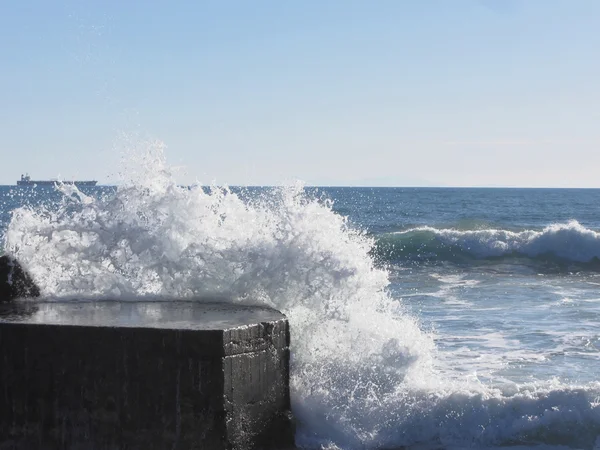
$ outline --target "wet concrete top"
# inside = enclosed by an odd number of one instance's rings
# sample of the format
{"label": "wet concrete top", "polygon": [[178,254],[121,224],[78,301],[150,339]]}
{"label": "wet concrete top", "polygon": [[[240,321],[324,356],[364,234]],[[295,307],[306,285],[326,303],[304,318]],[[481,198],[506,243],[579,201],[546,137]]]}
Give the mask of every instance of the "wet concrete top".
{"label": "wet concrete top", "polygon": [[221,330],[286,319],[284,315],[273,309],[260,306],[248,306],[221,302],[191,301],[113,301],[109,300],[95,301],[23,301],[0,305],[0,323],[10,323],[99,327],[141,328],[203,330]]}

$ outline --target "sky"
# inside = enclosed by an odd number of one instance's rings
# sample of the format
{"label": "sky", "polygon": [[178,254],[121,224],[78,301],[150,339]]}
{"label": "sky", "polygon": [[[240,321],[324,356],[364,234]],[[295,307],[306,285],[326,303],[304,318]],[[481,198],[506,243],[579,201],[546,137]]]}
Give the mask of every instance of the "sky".
{"label": "sky", "polygon": [[168,163],[177,167],[178,181],[240,185],[277,185],[301,180],[310,185],[592,187],[600,187],[600,31],[600,3],[596,0],[314,0],[290,1],[238,0],[172,1],[0,0],[0,184],[13,184],[24,171],[34,178],[95,179],[107,184],[119,183],[123,155],[156,139],[164,143]]}

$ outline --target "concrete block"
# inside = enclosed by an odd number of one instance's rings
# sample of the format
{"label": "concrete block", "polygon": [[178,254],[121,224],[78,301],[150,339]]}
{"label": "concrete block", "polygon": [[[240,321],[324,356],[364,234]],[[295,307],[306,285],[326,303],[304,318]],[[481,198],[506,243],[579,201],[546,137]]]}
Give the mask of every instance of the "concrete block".
{"label": "concrete block", "polygon": [[289,331],[287,319],[280,313],[268,308],[204,302],[42,302],[34,300],[0,304],[0,449],[141,449],[247,449],[288,448],[293,446],[293,422],[290,411],[289,384]]}

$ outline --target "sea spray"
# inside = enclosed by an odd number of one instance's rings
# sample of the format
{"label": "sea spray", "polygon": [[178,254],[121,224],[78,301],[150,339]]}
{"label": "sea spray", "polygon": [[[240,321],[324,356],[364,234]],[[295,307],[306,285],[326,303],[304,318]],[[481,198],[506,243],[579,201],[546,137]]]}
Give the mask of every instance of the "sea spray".
{"label": "sea spray", "polygon": [[58,205],[15,209],[5,236],[5,248],[19,258],[48,297],[109,297],[127,300],[138,296],[195,299],[217,295],[242,303],[259,303],[277,307],[289,316],[292,328],[292,404],[298,423],[298,445],[312,448],[372,449],[419,445],[452,448],[548,444],[591,449],[600,433],[600,389],[596,383],[583,386],[565,385],[558,380],[494,386],[484,384],[471,374],[464,374],[436,358],[434,339],[444,339],[420,331],[417,321],[406,312],[401,300],[389,296],[387,271],[377,267],[370,256],[375,240],[349,225],[345,218],[333,212],[331,204],[306,195],[301,185],[241,196],[224,187],[180,187],[174,181],[160,145],[150,147],[140,162],[122,173],[131,175],[114,192],[99,197],[87,196],[74,186],[58,186],[63,195]]}
{"label": "sea spray", "polygon": [[294,411],[299,421],[300,440],[329,439],[337,433],[347,441],[368,442],[378,417],[373,415],[382,399],[414,380],[423,379],[431,370],[432,339],[420,331],[415,320],[403,313],[401,304],[386,295],[387,273],[375,267],[368,253],[374,243],[361,232],[349,227],[345,218],[332,212],[331,205],[306,196],[301,185],[273,190],[245,201],[227,188],[180,187],[174,181],[165,162],[161,146],[151,147],[130,180],[125,180],[114,195],[96,198],[86,196],[74,186],[59,185],[65,197],[57,208],[21,208],[14,211],[6,235],[6,248],[28,268],[47,297],[106,297],[127,299],[137,296],[197,298],[218,294],[237,302],[256,302],[276,307],[288,315],[293,329],[292,350],[292,386]]}

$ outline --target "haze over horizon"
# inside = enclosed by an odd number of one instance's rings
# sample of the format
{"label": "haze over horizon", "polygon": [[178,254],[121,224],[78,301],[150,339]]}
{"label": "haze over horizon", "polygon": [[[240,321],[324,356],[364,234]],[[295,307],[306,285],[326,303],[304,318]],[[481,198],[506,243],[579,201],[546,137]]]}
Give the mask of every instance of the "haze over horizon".
{"label": "haze over horizon", "polygon": [[237,185],[279,185],[302,179],[307,185],[598,187],[600,96],[596,86],[600,71],[597,50],[600,46],[600,3],[590,0],[571,2],[556,0],[481,0],[401,2],[386,0],[370,3],[354,0],[287,2],[117,2],[113,0],[95,4],[66,0],[50,3],[38,0],[2,4],[0,19],[0,99],[1,149],[0,184],[12,184],[26,171],[34,178],[96,179],[103,184],[117,183],[122,150],[150,139],[165,142],[168,164],[184,167],[176,178],[182,185],[198,182]]}

